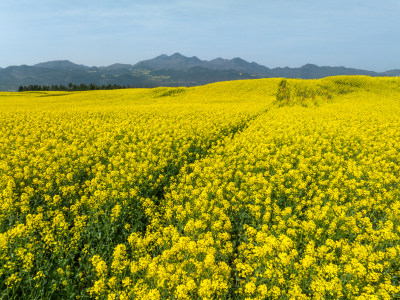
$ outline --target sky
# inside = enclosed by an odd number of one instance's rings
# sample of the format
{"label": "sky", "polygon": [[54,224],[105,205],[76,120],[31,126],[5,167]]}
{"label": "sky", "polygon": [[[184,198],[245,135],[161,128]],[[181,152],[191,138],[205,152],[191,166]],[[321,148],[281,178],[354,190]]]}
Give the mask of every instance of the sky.
{"label": "sky", "polygon": [[29,65],[52,60],[67,60],[89,66],[104,66],[116,63],[127,63],[131,64],[163,54],[169,55],[178,52],[186,56],[196,56],[204,61],[220,57],[228,59],[238,57],[270,67],[299,67],[308,63],[324,66],[342,66],[377,71],[400,69],[400,1],[396,0],[199,0],[192,1],[176,0],[37,0],[0,0],[0,25],[2,38],[0,44],[0,67],[25,64]]}

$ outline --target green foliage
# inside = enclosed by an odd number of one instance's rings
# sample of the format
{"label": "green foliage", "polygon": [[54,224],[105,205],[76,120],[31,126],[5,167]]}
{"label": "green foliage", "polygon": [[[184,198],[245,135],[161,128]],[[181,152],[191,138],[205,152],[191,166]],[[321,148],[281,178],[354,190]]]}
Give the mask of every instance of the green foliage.
{"label": "green foliage", "polygon": [[157,88],[154,90],[155,98],[167,97],[171,97],[179,95],[185,93],[187,90],[184,88]]}
{"label": "green foliage", "polygon": [[276,96],[276,102],[277,102],[279,106],[283,106],[285,104],[289,104],[290,100],[290,90],[287,84],[287,80],[285,79],[284,79],[279,83],[278,90]]}
{"label": "green foliage", "polygon": [[18,92],[31,91],[77,91],[100,90],[107,90],[122,89],[131,88],[130,86],[113,84],[103,85],[100,86],[92,83],[88,85],[84,84],[78,84],[80,85],[69,83],[68,86],[60,85],[37,85],[19,86],[18,91]]}
{"label": "green foliage", "polygon": [[327,82],[328,84],[319,81],[313,80],[299,80],[295,79],[289,80],[283,79],[279,84],[276,94],[276,101],[273,103],[279,107],[284,106],[289,106],[300,105],[306,107],[314,106],[318,106],[323,103],[328,102],[332,100],[334,94],[338,94],[337,89],[332,88],[333,85],[331,81]]}

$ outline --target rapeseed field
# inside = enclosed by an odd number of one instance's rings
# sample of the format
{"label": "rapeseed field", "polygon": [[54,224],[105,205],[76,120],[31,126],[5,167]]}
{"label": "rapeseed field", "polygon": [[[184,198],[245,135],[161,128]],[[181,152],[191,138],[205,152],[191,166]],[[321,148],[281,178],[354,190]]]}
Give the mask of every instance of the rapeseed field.
{"label": "rapeseed field", "polygon": [[191,88],[166,88],[79,92],[42,92],[0,93],[0,294],[2,299],[326,299],[400,299],[400,79],[341,76],[317,80],[267,79],[226,82]]}

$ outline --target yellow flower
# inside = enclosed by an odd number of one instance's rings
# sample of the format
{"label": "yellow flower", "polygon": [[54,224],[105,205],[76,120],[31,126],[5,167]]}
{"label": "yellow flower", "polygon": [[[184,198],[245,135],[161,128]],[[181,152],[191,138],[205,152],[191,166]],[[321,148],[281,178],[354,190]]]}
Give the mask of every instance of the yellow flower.
{"label": "yellow flower", "polygon": [[250,282],[246,284],[245,287],[245,293],[251,295],[255,293],[257,287],[256,286],[254,283],[255,282]]}
{"label": "yellow flower", "polygon": [[120,206],[122,205],[116,204],[112,210],[111,217],[111,221],[114,222],[117,220],[121,212],[122,207]]}
{"label": "yellow flower", "polygon": [[90,294],[91,296],[95,295],[99,295],[106,291],[106,283],[104,277],[103,279],[96,280],[93,287],[89,289]]}
{"label": "yellow flower", "polygon": [[211,280],[207,279],[205,279],[201,281],[199,288],[198,293],[200,297],[205,298],[205,297],[209,298],[212,296],[213,292],[211,288],[212,285]]}
{"label": "yellow flower", "polygon": [[146,299],[153,300],[157,300],[161,299],[160,296],[161,298],[159,291],[156,289],[151,289],[147,295],[146,294]]}
{"label": "yellow flower", "polygon": [[92,257],[91,260],[92,263],[95,268],[97,276],[100,277],[104,275],[106,275],[107,271],[108,271],[107,264],[103,261],[99,255],[96,255]]}

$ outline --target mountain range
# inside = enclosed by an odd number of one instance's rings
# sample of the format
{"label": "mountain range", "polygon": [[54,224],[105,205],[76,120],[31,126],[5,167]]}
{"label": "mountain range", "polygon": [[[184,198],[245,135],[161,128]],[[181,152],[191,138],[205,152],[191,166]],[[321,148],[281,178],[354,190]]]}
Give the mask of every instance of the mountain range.
{"label": "mountain range", "polygon": [[176,53],[170,56],[163,54],[152,59],[141,61],[133,65],[118,63],[103,67],[90,67],[73,63],[67,60],[61,60],[45,62],[30,66],[25,65],[0,68],[0,91],[16,91],[20,85],[66,85],[70,83],[77,84],[91,84],[102,85],[115,84],[133,87],[176,86],[195,86],[220,81],[259,78],[270,78],[275,77],[311,79],[339,75],[395,76],[400,76],[400,69],[383,72],[377,72],[351,68],[341,67],[318,66],[313,64],[307,64],[298,68],[271,68],[252,62],[248,62],[240,58],[227,59],[219,58],[207,61],[201,60],[195,56],[189,57]]}

